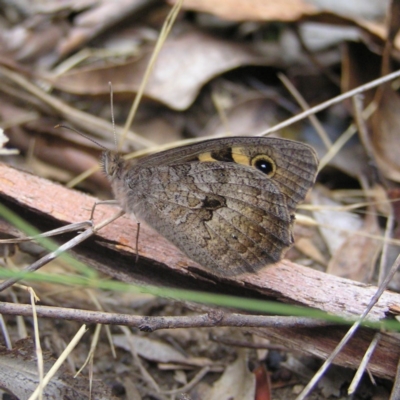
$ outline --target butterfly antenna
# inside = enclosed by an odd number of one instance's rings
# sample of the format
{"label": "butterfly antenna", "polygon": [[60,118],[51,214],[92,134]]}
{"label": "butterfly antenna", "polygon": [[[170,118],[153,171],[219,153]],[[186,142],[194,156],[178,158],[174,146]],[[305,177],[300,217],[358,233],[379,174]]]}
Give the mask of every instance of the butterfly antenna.
{"label": "butterfly antenna", "polygon": [[118,149],[117,142],[117,138],[115,126],[114,108],[113,99],[113,89],[112,84],[113,83],[109,82],[110,92],[110,98],[111,116],[112,123],[114,142],[116,152]]}
{"label": "butterfly antenna", "polygon": [[102,145],[94,139],[83,133],[71,127],[64,125],[59,124],[53,127],[56,128],[63,128],[74,132],[87,139],[98,146],[99,147],[106,151],[109,150],[104,146]]}

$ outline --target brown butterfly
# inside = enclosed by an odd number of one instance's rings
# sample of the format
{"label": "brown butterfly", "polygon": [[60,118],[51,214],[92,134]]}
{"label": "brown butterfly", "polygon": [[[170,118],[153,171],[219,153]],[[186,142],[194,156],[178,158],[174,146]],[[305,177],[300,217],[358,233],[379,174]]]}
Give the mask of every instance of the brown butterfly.
{"label": "brown butterfly", "polygon": [[246,272],[254,272],[267,265],[279,261],[293,242],[292,231],[296,206],[302,201],[315,180],[318,163],[315,151],[308,145],[286,139],[263,137],[230,137],[210,140],[165,151],[142,158],[138,162],[126,161],[117,153],[105,151],[102,156],[103,169],[110,181],[116,198],[125,212],[133,214],[156,230],[192,259],[216,275],[230,276]]}

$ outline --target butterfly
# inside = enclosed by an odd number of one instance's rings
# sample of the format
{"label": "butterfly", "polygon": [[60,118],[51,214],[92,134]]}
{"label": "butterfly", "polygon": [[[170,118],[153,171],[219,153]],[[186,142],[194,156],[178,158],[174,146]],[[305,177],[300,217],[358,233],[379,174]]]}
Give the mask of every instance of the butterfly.
{"label": "butterfly", "polygon": [[264,137],[229,137],[209,140],[168,150],[147,156],[137,161],[126,161],[117,152],[105,151],[102,155],[102,167],[111,183],[115,197],[125,212],[148,224],[172,243],[190,258],[215,275],[226,277],[248,272],[253,273],[267,265],[275,263],[281,259],[286,251],[293,243],[292,229],[297,205],[304,200],[306,194],[315,181],[318,165],[317,153],[308,145],[287,139]]}

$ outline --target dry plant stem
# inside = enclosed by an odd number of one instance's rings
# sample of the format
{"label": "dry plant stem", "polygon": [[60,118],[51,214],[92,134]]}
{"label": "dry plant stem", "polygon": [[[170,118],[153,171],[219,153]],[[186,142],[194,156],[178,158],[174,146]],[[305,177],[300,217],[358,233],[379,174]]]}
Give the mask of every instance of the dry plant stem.
{"label": "dry plant stem", "polygon": [[229,120],[227,116],[223,106],[222,105],[219,97],[217,93],[213,90],[211,94],[211,99],[214,106],[216,110],[221,122],[227,136],[232,136],[232,130],[230,129]]}
{"label": "dry plant stem", "polygon": [[8,332],[7,327],[4,321],[3,315],[0,312],[0,324],[1,330],[3,334],[4,342],[5,340],[6,347],[8,350],[12,350],[12,346],[10,337]]}
{"label": "dry plant stem", "polygon": [[97,323],[91,342],[91,344],[89,352],[83,364],[76,373],[75,372],[74,378],[76,378],[86,366],[87,364],[93,360],[95,350],[99,341],[99,337],[101,330],[102,325],[98,324]]}
{"label": "dry plant stem", "polygon": [[[29,336],[28,333],[26,325],[25,320],[22,316],[18,316],[16,319],[16,321],[18,329],[18,337],[21,338],[26,338]],[[12,289],[9,291],[13,302],[17,304],[19,303],[19,301],[13,289]]]}
{"label": "dry plant stem", "polygon": [[[348,394],[351,395],[355,392],[359,382],[360,381],[365,370],[372,355],[382,336],[378,331],[375,335],[369,346],[352,382],[349,387]],[[390,214],[387,219],[383,245],[381,254],[381,258],[379,268],[379,281],[381,285],[386,272],[385,268],[387,261],[387,255],[389,244],[387,240],[392,234],[394,226],[393,208],[389,204],[390,210]]]}
{"label": "dry plant stem", "polygon": [[352,395],[355,392],[371,358],[373,353],[377,346],[381,338],[380,332],[376,333],[368,348],[352,381],[348,389],[348,395]]}
{"label": "dry plant stem", "polygon": [[[378,344],[381,337],[380,333],[376,333],[374,337],[370,344],[365,354],[349,387],[348,392],[349,395],[353,394],[356,390],[364,373],[370,359],[375,349]],[[359,135],[366,138],[368,134],[366,125],[363,116],[363,112],[364,104],[362,95],[358,94],[352,98],[353,106],[354,107],[356,123],[358,128]],[[386,251],[384,250],[388,248],[388,243],[384,241],[380,265],[380,276],[379,283],[382,283],[383,276],[382,271],[384,271],[383,265],[385,264],[386,258]],[[388,231],[389,226],[387,223],[386,229],[386,233],[385,238],[389,238]],[[387,222],[389,223],[389,218]]]}
{"label": "dry plant stem", "polygon": [[96,172],[100,170],[100,165],[96,165],[92,167],[83,172],[76,176],[68,182],[64,185],[69,188],[73,188],[81,182],[85,180]]}
{"label": "dry plant stem", "polygon": [[91,220],[87,220],[82,222],[70,224],[67,226],[62,227],[39,234],[41,235],[10,239],[6,239],[0,240],[0,244],[7,244],[18,243],[37,240],[39,238],[46,237],[50,237],[70,232],[79,230],[93,226],[93,222]]}
{"label": "dry plant stem", "polygon": [[[95,291],[91,289],[86,289],[85,291],[88,295],[99,311],[103,311],[103,308],[95,294]],[[105,326],[106,334],[108,339],[112,354],[113,358],[116,358],[116,353],[114,344],[112,338],[111,329],[110,331],[110,326],[106,325]]]}
{"label": "dry plant stem", "polygon": [[[46,375],[43,380],[43,385],[46,386],[65,360],[75,347],[78,343],[86,331],[86,327],[87,326],[83,325],[71,341],[67,347],[57,360],[53,366]],[[38,387],[28,400],[34,400],[38,397],[39,391],[39,387]]]}
{"label": "dry plant stem", "polygon": [[[299,104],[302,108],[305,111],[310,109],[309,105],[307,104],[305,100],[286,76],[282,73],[278,73],[278,77],[287,89]],[[309,116],[310,122],[313,126],[322,141],[327,149],[329,150],[332,145],[332,143],[322,125],[319,121],[315,114]]]}
{"label": "dry plant stem", "polygon": [[90,377],[89,386],[89,391],[90,395],[89,398],[91,398],[92,391],[93,385],[93,367],[94,353],[98,343],[102,326],[98,324],[97,323],[96,327],[91,343],[90,351],[84,364],[75,375],[75,379],[77,375],[82,371],[85,366],[89,363],[89,379]]}
{"label": "dry plant stem", "polygon": [[[361,95],[357,95],[359,96],[354,96],[352,100],[354,112],[359,134],[359,136],[367,155],[371,162],[372,162],[375,169],[375,173],[377,174],[379,173],[377,169],[375,160],[373,147],[370,140],[370,135],[368,134],[368,130],[365,123],[365,119],[362,111],[363,107],[363,103]],[[376,103],[372,102],[372,106],[376,111]]]}
{"label": "dry plant stem", "polygon": [[[346,130],[336,141],[333,145],[328,151],[321,159],[319,164],[318,171],[321,171],[336,155],[353,136],[357,131],[355,124],[351,124]],[[364,119],[368,119],[375,111],[376,107],[375,103],[371,103],[362,113]]]}
{"label": "dry plant stem", "polygon": [[118,205],[118,202],[115,200],[103,200],[101,201],[96,201],[93,206],[91,211],[90,218],[91,222],[94,218],[94,215],[96,207],[103,204]]}
{"label": "dry plant stem", "polygon": [[383,292],[390,282],[397,271],[400,265],[400,254],[396,259],[389,273],[385,279],[379,287],[366,308],[360,317],[352,326],[345,335],[335,349],[331,354],[326,360],[310,382],[307,385],[301,393],[295,400],[303,400],[310,392],[325,372],[334,359],[349,341],[368,314],[372,308],[378,301]]}
{"label": "dry plant stem", "polygon": [[[21,75],[11,71],[4,67],[0,66],[0,73],[38,98],[64,118],[80,128],[80,129],[88,131],[107,140],[108,133],[112,131],[112,125],[102,119],[76,109],[64,102],[46,93],[30,82]],[[150,147],[154,144],[152,142],[130,131],[129,132],[129,137],[133,142],[142,147]],[[118,135],[122,136],[123,132],[122,128],[117,128],[116,131]]]}
{"label": "dry plant stem", "polygon": [[387,262],[388,250],[389,244],[389,240],[392,235],[395,223],[393,208],[391,204],[387,204],[390,208],[390,213],[387,219],[384,236],[384,240],[383,245],[381,256],[379,272],[379,282],[382,282],[384,277],[386,274],[387,266],[386,268]]}
{"label": "dry plant stem", "polygon": [[35,348],[37,360],[38,373],[39,377],[39,384],[38,388],[39,392],[38,395],[41,400],[43,396],[44,381],[43,383],[44,375],[44,370],[43,355],[40,342],[40,336],[39,331],[38,320],[36,311],[35,307],[35,303],[38,299],[34,292],[32,288],[28,288],[30,295],[32,310],[34,326],[35,344]]}
{"label": "dry plant stem", "polygon": [[[85,226],[90,225],[90,227],[74,238],[59,247],[59,248],[43,257],[23,270],[25,272],[34,272],[57,257],[64,252],[69,250],[84,241],[105,226],[117,219],[125,213],[122,209],[113,216],[93,227],[92,226],[92,221],[86,221],[50,231],[40,236],[48,236],[51,232],[53,235],[56,230],[58,235],[61,232],[68,232],[72,230],[76,230],[76,226]],[[0,284],[0,292],[22,279],[23,278],[10,278]],[[23,237],[22,241],[24,241]]]}
{"label": "dry plant stem", "polygon": [[143,96],[144,91],[158,56],[160,52],[182,6],[184,0],[178,0],[174,5],[168,15],[164,23],[150,60],[139,88],[136,95],[127,119],[124,128],[123,133],[120,144],[124,142],[127,133],[129,128],[132,124],[134,117],[139,106],[140,101]]}
{"label": "dry plant stem", "polygon": [[144,380],[148,382],[148,383],[157,393],[161,392],[159,387],[155,380],[151,376],[143,365],[140,358],[138,357],[133,340],[131,340],[132,336],[132,334],[130,330],[125,326],[121,326],[120,328],[127,338],[135,364],[139,367],[141,373]]}
{"label": "dry plant stem", "polygon": [[172,390],[164,391],[160,392],[163,394],[169,395],[178,394],[182,392],[187,392],[191,390],[196,384],[200,382],[203,377],[210,371],[211,367],[209,366],[205,366],[200,370],[190,382],[180,388]]}
{"label": "dry plant stem", "polygon": [[[314,211],[315,210],[319,211],[323,210],[342,212],[357,210],[361,213],[359,209],[364,208],[368,206],[373,206],[380,205],[397,202],[400,199],[391,199],[393,200],[371,201],[367,201],[354,203],[346,205],[334,206],[328,206],[324,205],[322,206],[306,204],[301,204],[298,208],[302,210]],[[363,197],[374,195],[374,191],[366,189],[359,190],[352,192],[346,189],[347,194],[343,192],[343,196],[341,190],[334,191],[335,196],[340,202],[343,197],[348,198],[352,196]],[[302,214],[296,214],[296,222],[299,220],[306,224],[309,222],[312,224],[314,220],[310,217],[306,217]],[[365,212],[362,214],[366,214]]]}
{"label": "dry plant stem", "polygon": [[309,116],[325,109],[329,107],[353,96],[357,94],[362,93],[368,90],[376,87],[386,82],[388,82],[400,76],[400,70],[399,70],[363,85],[318,105],[287,120],[283,122],[278,124],[273,127],[258,134],[255,136],[265,136],[269,134],[277,131],[303,119]]}
{"label": "dry plant stem", "polygon": [[112,222],[119,218],[125,214],[125,210],[124,212],[122,209],[109,218],[105,220],[93,227],[93,233],[95,233]]}
{"label": "dry plant stem", "polygon": [[[346,229],[339,228],[332,225],[320,223],[315,221],[310,218],[307,219],[303,218],[301,222],[305,225],[327,228],[338,232],[349,233],[372,239],[392,245],[400,246],[400,240],[394,239],[389,238],[387,239],[378,235],[370,234],[366,232],[358,231],[356,232]],[[328,207],[322,209],[332,209]],[[303,209],[307,209],[305,206]],[[366,204],[369,205],[370,203]]]}
{"label": "dry plant stem", "polygon": [[61,76],[80,64],[87,59],[93,54],[92,50],[87,48],[83,48],[83,49],[73,54],[66,59],[63,60],[59,63],[52,69],[52,73],[55,78]]}
{"label": "dry plant stem", "polygon": [[[54,251],[48,254],[26,268],[23,269],[23,272],[33,272],[37,270],[43,266],[56,258],[61,254],[66,251],[74,247],[88,238],[94,234],[94,229],[89,228],[74,238],[62,245]],[[11,278],[1,283],[0,284],[0,292],[11,286],[23,278]]]}
{"label": "dry plant stem", "polygon": [[[224,313],[217,318],[208,313],[192,316],[170,317],[152,317],[94,311],[56,307],[42,306],[36,306],[36,311],[38,316],[44,318],[71,320],[89,324],[102,324],[121,325],[134,327],[147,332],[152,332],[161,329],[166,329],[225,326],[236,327],[283,327],[287,328],[294,327],[308,328],[325,326],[330,325],[325,322],[309,318],[293,317],[286,317],[247,315],[235,313]],[[32,307],[29,305],[0,302],[0,314],[30,316],[32,315]]]}

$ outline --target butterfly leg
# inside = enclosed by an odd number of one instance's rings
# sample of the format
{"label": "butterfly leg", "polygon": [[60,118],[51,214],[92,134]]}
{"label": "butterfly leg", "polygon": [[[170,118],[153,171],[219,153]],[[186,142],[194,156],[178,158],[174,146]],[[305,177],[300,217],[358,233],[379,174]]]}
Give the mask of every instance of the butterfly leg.
{"label": "butterfly leg", "polygon": [[93,220],[95,209],[98,205],[105,204],[114,204],[118,205],[119,204],[118,201],[114,200],[104,200],[100,201],[96,201],[93,206],[91,211],[90,220]]}
{"label": "butterfly leg", "polygon": [[136,244],[136,254],[135,263],[137,263],[139,259],[138,245],[139,241],[140,224],[140,222],[137,222],[137,227]]}

